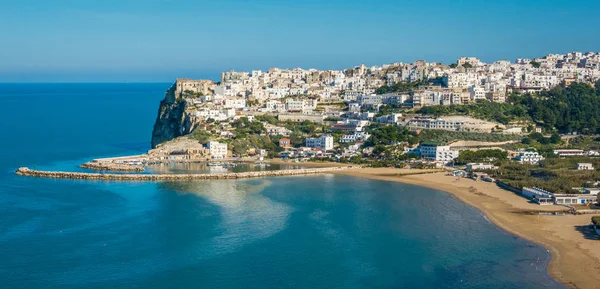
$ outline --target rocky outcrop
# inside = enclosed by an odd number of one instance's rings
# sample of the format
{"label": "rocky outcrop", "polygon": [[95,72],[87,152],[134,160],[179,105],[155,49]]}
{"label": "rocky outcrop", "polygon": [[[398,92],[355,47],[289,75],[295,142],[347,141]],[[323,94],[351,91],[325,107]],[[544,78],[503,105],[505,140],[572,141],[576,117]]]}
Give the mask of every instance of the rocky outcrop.
{"label": "rocky outcrop", "polygon": [[358,167],[349,166],[347,167],[333,167],[306,169],[282,170],[235,173],[209,174],[111,174],[89,173],[50,171],[42,171],[34,170],[24,167],[18,169],[15,174],[25,176],[64,179],[108,180],[131,181],[166,181],[189,180],[224,179],[236,179],[249,178],[268,177],[283,176],[306,175],[317,174],[343,170]]}
{"label": "rocky outcrop", "polygon": [[166,93],[165,98],[161,101],[152,134],[151,145],[153,149],[159,144],[190,133],[195,129],[198,124],[186,113],[186,107],[187,103],[181,96],[175,83]]}
{"label": "rocky outcrop", "polygon": [[113,171],[134,172],[143,172],[144,168],[142,166],[138,165],[122,164],[110,162],[105,162],[91,161],[80,165],[81,168],[96,170],[105,171]]}

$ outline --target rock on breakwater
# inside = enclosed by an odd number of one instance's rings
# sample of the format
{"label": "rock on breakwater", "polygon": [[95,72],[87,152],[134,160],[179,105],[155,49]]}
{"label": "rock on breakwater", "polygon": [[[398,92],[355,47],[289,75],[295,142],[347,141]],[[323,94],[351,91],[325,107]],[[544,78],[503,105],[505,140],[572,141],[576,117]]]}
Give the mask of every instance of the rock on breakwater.
{"label": "rock on breakwater", "polygon": [[83,168],[104,171],[116,171],[139,172],[143,172],[144,170],[143,166],[124,164],[119,164],[108,162],[102,162],[92,161],[80,165],[81,168]]}
{"label": "rock on breakwater", "polygon": [[111,174],[89,173],[74,172],[52,171],[46,171],[32,170],[26,167],[19,168],[15,173],[24,176],[49,178],[64,179],[99,180],[137,181],[166,181],[189,180],[227,179],[235,179],[252,178],[282,176],[307,175],[324,173],[349,169],[358,167],[349,166],[347,167],[334,167],[320,168],[285,170],[264,171],[254,172],[211,174]]}

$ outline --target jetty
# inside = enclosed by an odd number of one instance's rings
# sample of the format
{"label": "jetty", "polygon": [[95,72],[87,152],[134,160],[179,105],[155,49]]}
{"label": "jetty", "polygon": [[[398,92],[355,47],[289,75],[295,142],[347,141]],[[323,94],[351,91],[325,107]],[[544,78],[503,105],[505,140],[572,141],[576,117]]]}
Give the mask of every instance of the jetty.
{"label": "jetty", "polygon": [[49,171],[33,170],[26,167],[19,168],[15,173],[22,176],[61,179],[88,180],[103,180],[126,181],[163,181],[196,180],[227,179],[237,179],[284,176],[288,176],[311,175],[358,168],[357,166],[347,166],[345,167],[336,167],[316,168],[281,170],[232,173],[206,174],[137,174],[127,173],[121,174],[109,173],[105,174],[101,173],[70,172],[58,171]]}

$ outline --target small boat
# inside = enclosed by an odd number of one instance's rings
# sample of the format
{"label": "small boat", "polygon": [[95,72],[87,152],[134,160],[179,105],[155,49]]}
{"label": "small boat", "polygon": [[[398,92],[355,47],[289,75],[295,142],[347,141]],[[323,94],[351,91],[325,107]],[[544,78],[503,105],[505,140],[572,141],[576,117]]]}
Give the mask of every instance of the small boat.
{"label": "small boat", "polygon": [[221,166],[222,168],[223,164],[222,163],[216,162],[211,162],[213,163],[208,163],[205,165],[210,166],[217,167]]}

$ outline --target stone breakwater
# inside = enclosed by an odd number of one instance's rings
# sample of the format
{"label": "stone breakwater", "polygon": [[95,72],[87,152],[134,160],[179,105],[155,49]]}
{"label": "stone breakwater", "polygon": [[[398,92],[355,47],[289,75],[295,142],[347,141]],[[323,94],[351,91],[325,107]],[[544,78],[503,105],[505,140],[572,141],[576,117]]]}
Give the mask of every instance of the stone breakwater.
{"label": "stone breakwater", "polygon": [[359,167],[350,166],[346,167],[338,167],[316,168],[305,169],[285,170],[264,171],[254,172],[230,173],[214,174],[110,174],[90,173],[34,170],[24,167],[18,169],[15,173],[24,176],[63,179],[100,180],[135,181],[166,181],[189,180],[229,179],[257,178],[264,177],[287,176],[308,175],[324,173],[349,169],[354,169]]}
{"label": "stone breakwater", "polygon": [[81,168],[83,168],[104,171],[114,171],[143,172],[144,168],[142,166],[125,164],[119,164],[107,162],[102,162],[92,161],[80,165]]}

